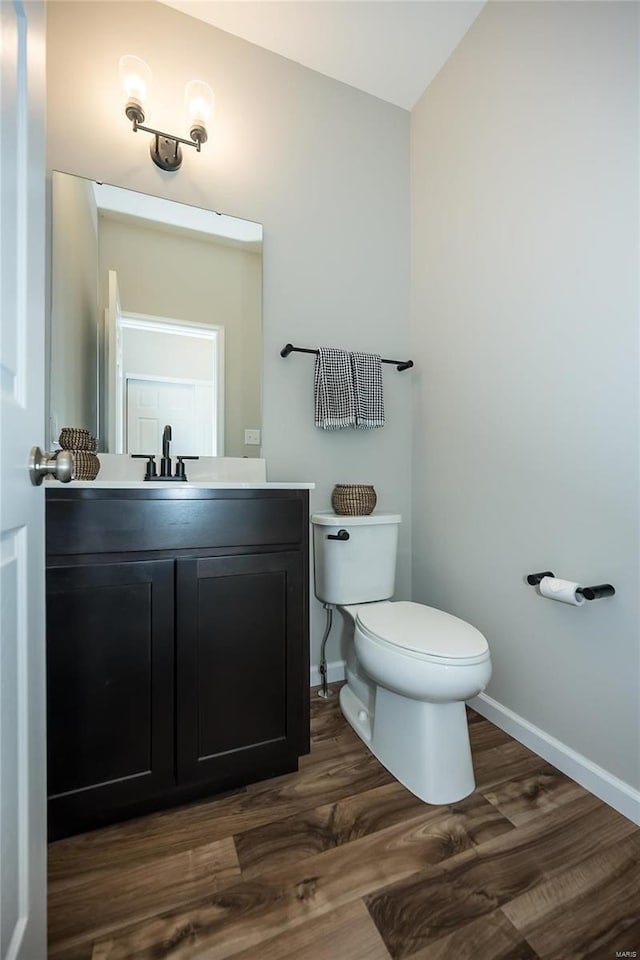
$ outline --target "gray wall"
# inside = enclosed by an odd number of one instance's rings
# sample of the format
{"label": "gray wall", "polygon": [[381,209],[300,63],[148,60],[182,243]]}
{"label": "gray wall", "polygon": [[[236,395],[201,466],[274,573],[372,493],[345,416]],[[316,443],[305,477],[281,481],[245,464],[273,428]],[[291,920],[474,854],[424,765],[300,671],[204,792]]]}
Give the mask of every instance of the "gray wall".
{"label": "gray wall", "polygon": [[[385,368],[388,423],[381,431],[322,433],[312,425],[313,361],[301,354],[282,361],[278,352],[287,340],[304,346],[331,345],[375,351],[392,357],[409,355],[409,113],[156,3],[56,3],[48,4],[48,167],[260,221],[264,226],[264,335],[263,450],[270,479],[316,481],[312,509],[328,508],[334,482],[370,481],[377,487],[380,509],[394,509],[404,514],[397,595],[407,598],[410,590],[410,429],[411,375]],[[152,125],[178,133],[185,130],[183,99],[184,84],[194,77],[208,81],[216,94],[216,129],[201,155],[187,148],[182,170],[175,174],[163,173],[149,160],[147,134],[133,134],[123,112],[117,77],[118,59],[125,53],[137,53],[151,66],[155,83],[146,120]],[[313,621],[316,647],[321,629],[321,607],[313,601]],[[337,656],[335,641],[329,658]]]}
{"label": "gray wall", "polygon": [[[418,362],[414,414],[414,599],[434,603],[476,624],[487,636],[493,653],[494,675],[487,692],[491,697],[633,786],[640,786],[638,551],[638,7],[637,3],[489,3],[412,113],[412,349]],[[590,583],[612,581],[617,597],[576,608],[540,598],[522,580],[526,573],[549,568],[559,576]]]}

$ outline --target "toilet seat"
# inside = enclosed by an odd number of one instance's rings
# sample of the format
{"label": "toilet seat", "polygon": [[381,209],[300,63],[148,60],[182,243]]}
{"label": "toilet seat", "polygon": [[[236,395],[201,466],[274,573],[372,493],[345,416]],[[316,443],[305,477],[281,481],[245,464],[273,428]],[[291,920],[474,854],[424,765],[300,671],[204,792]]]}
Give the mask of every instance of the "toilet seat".
{"label": "toilet seat", "polygon": [[441,664],[456,665],[480,663],[489,657],[489,649],[486,639],[475,627],[448,613],[422,604],[406,601],[366,604],[359,606],[356,617],[356,626],[365,637],[400,654],[424,661],[429,661]]}

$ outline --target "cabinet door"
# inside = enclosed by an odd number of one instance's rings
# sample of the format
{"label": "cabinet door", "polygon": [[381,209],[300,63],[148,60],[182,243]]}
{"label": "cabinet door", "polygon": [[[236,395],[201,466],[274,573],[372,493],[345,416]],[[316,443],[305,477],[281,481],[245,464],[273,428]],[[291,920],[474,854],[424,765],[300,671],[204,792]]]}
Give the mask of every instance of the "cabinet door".
{"label": "cabinet door", "polygon": [[178,777],[181,783],[203,780],[230,782],[251,774],[254,779],[270,775],[270,764],[275,768],[290,759],[294,770],[303,740],[304,698],[309,683],[302,676],[306,638],[302,555],[296,551],[256,555],[177,560],[177,743]]}
{"label": "cabinet door", "polygon": [[47,569],[48,786],[50,819],[53,835],[60,835],[99,822],[109,811],[142,800],[175,781],[174,760],[174,608],[173,604],[174,568],[171,559],[139,562],[103,563]]}

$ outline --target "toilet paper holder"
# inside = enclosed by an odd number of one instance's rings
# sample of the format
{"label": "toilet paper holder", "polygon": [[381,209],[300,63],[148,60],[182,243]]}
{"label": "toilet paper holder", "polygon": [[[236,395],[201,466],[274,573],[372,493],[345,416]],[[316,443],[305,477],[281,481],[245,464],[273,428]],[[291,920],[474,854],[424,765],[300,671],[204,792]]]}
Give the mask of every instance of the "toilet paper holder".
{"label": "toilet paper holder", "polygon": [[[615,589],[613,585],[609,584],[598,584],[598,585],[579,587],[576,592],[581,594],[587,600],[593,600],[615,595]],[[543,578],[548,577],[554,578],[555,574],[549,570],[541,572],[527,575],[526,579],[528,584],[533,586],[537,586]]]}

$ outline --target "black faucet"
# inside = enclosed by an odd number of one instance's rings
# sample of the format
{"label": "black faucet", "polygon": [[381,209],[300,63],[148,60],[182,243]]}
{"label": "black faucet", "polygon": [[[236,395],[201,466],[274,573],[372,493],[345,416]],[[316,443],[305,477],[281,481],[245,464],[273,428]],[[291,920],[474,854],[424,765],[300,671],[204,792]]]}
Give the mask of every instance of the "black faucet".
{"label": "black faucet", "polygon": [[139,458],[148,459],[145,476],[145,481],[164,480],[186,481],[187,477],[183,460],[198,460],[199,456],[191,456],[181,455],[177,457],[176,472],[172,476],[172,462],[170,452],[170,445],[172,438],[172,425],[165,425],[162,440],[162,456],[160,466],[160,475],[157,474],[154,454],[132,454],[132,458]]}
{"label": "black faucet", "polygon": [[162,444],[162,453],[160,475],[163,478],[167,478],[171,477],[171,468],[170,445],[172,438],[172,430],[171,425],[165,425],[163,433]]}

